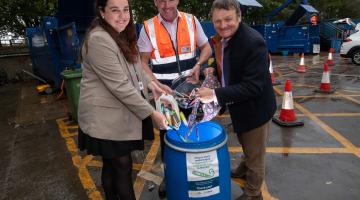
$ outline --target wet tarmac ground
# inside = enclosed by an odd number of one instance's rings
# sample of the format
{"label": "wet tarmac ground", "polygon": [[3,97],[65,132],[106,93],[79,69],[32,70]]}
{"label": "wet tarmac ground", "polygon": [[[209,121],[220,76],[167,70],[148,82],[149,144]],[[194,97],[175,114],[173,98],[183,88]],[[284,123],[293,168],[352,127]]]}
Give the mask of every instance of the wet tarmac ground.
{"label": "wet tarmac ground", "polygon": [[[360,68],[335,54],[334,59],[335,66],[330,66],[332,87],[337,88],[334,94],[315,93],[314,90],[319,88],[323,71],[323,65],[327,58],[327,52],[320,55],[305,55],[306,73],[296,72],[301,58],[297,55],[282,56],[278,55],[272,56],[275,79],[283,84],[273,87],[277,95],[278,110],[281,109],[285,80],[290,79],[292,83],[292,92],[296,116],[305,123],[302,127],[281,127],[272,122],[266,158],[266,177],[262,189],[264,199],[299,200],[307,199],[334,200],[342,199],[353,200],[360,199]],[[57,99],[57,95],[38,95],[35,90],[35,82],[24,82],[0,87],[0,131],[0,199],[104,199],[100,183],[101,161],[98,157],[90,156],[78,151],[76,138],[78,125],[67,118],[68,104],[65,98]],[[133,174],[134,188],[138,200],[158,200],[157,189],[163,175],[159,154],[159,137],[157,133],[154,142],[146,142],[145,151],[134,152]],[[214,119],[224,126],[229,136],[228,143],[232,169],[240,162],[241,149],[232,130],[229,115],[225,114]],[[236,199],[242,192],[239,186],[245,183],[240,179],[232,179],[232,199]]]}

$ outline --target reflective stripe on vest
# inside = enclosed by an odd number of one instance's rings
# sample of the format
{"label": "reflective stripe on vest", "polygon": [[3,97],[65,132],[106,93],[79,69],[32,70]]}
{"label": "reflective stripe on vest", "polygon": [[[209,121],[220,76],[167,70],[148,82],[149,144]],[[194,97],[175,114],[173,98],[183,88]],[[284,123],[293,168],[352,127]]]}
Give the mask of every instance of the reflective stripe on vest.
{"label": "reflective stripe on vest", "polygon": [[[175,51],[173,47],[171,39],[169,34],[163,25],[159,21],[158,16],[157,16],[144,22],[145,31],[146,31],[148,35],[153,48],[151,55],[151,61],[153,65],[158,65],[172,63],[176,63],[176,58]],[[176,37],[177,43],[177,49],[179,56],[179,60],[185,60],[194,58],[196,56],[195,25],[194,19],[192,15],[186,13],[180,12],[180,17],[178,17],[178,24]]]}
{"label": "reflective stripe on vest", "polygon": [[[179,77],[179,73],[162,74],[157,73],[153,73],[156,78],[156,79],[161,80],[173,80]],[[182,75],[187,76],[190,74],[191,69],[184,71],[180,74]]]}

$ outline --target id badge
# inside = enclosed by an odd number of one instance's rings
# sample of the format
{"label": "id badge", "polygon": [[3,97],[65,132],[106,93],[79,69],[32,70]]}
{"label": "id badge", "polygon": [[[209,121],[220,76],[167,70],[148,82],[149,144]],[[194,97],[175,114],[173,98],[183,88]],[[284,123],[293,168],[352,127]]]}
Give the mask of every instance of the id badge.
{"label": "id badge", "polygon": [[140,82],[142,81],[138,82],[139,85],[139,89],[142,90],[144,89],[144,86],[142,82]]}
{"label": "id badge", "polygon": [[182,47],[181,48],[181,53],[190,53],[191,49],[191,47],[189,46],[184,46]]}

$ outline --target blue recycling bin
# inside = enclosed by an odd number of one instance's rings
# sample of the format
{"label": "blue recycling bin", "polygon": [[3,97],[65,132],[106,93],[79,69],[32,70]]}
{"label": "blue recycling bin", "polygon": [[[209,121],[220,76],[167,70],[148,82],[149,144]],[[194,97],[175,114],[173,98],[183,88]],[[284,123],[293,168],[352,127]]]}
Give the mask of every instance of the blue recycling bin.
{"label": "blue recycling bin", "polygon": [[222,126],[214,122],[209,121],[196,125],[192,130],[190,134],[187,134],[188,128],[182,124],[178,131],[173,130],[169,130],[165,136],[164,140],[166,145],[164,151],[166,188],[168,200],[186,200],[190,199],[203,200],[231,200],[231,194],[230,161],[227,143],[227,135]]}

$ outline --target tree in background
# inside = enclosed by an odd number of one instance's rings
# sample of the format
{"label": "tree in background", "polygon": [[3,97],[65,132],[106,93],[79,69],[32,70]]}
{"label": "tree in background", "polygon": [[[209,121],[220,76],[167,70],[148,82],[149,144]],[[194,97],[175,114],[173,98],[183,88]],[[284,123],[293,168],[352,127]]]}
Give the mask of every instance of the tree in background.
{"label": "tree in background", "polygon": [[[309,0],[309,4],[316,8],[320,13],[320,19],[336,19],[348,17],[353,18],[360,18],[360,10],[357,5],[360,5],[360,0]],[[286,1],[284,0],[259,0],[257,1],[263,5],[263,8],[250,8],[243,16],[245,21],[252,24],[255,23],[259,24],[266,23],[267,15],[271,13],[276,8]],[[191,13],[201,20],[210,20],[210,16],[209,13],[213,0],[180,0],[179,5],[179,10]],[[135,20],[140,23],[154,16],[157,12],[153,0],[133,0],[132,5],[135,15]],[[300,3],[302,0],[295,0],[295,1],[275,16],[274,16],[272,21],[286,20],[290,16]]]}
{"label": "tree in background", "polygon": [[[44,16],[54,15],[56,11],[58,0],[0,0],[0,31],[8,32],[10,31],[20,35],[24,35],[25,28],[39,25],[41,21],[41,17]],[[313,5],[320,13],[320,20],[329,19],[336,19],[348,17],[353,18],[360,18],[360,9],[358,8],[360,4],[360,0],[309,0],[309,4]],[[251,24],[255,23],[262,24],[266,22],[266,16],[273,10],[286,1],[284,0],[257,0],[265,7],[261,8],[250,8],[244,15],[244,20]],[[179,0],[179,10],[193,14],[200,20],[210,20],[210,10],[213,0]],[[145,20],[150,18],[157,14],[157,11],[154,5],[154,0],[130,0],[134,13],[135,21],[141,23]],[[284,9],[278,14],[274,16],[273,21],[282,20],[286,20],[296,8],[302,0],[296,0],[288,7]]]}
{"label": "tree in background", "polygon": [[313,5],[318,11],[319,9],[321,19],[325,20],[330,19],[335,19],[348,18],[346,17],[353,18],[359,18],[360,16],[360,11],[359,7],[360,3],[360,0],[310,0],[311,5]]}
{"label": "tree in background", "polygon": [[[210,18],[209,14],[210,10],[213,0],[181,0],[179,1],[179,5],[178,7],[180,11],[187,12],[193,14],[200,20],[209,20]],[[131,0],[132,7],[134,11],[134,17],[136,22],[141,23],[145,20],[146,20],[154,16],[158,13],[154,4],[154,0],[133,0],[132,2]]]}
{"label": "tree in background", "polygon": [[[353,18],[360,18],[360,10],[357,5],[360,5],[360,0],[310,0],[307,2],[320,12],[320,20],[326,20],[346,18],[346,17]],[[247,23],[254,24],[252,23],[261,24],[266,23],[267,15],[271,13],[275,9],[285,2],[285,0],[258,0],[258,2],[262,4],[264,8],[250,8],[244,15],[244,19]],[[300,4],[301,0],[296,0],[289,5],[289,6],[285,8],[275,16],[273,17],[272,21],[283,21],[289,18],[289,17]]]}
{"label": "tree in background", "polygon": [[4,0],[0,0],[0,30],[7,32],[13,32],[20,35],[24,35],[26,27],[31,27],[39,25],[41,21],[41,16],[52,15],[56,12],[57,0],[10,0],[8,1]]}

